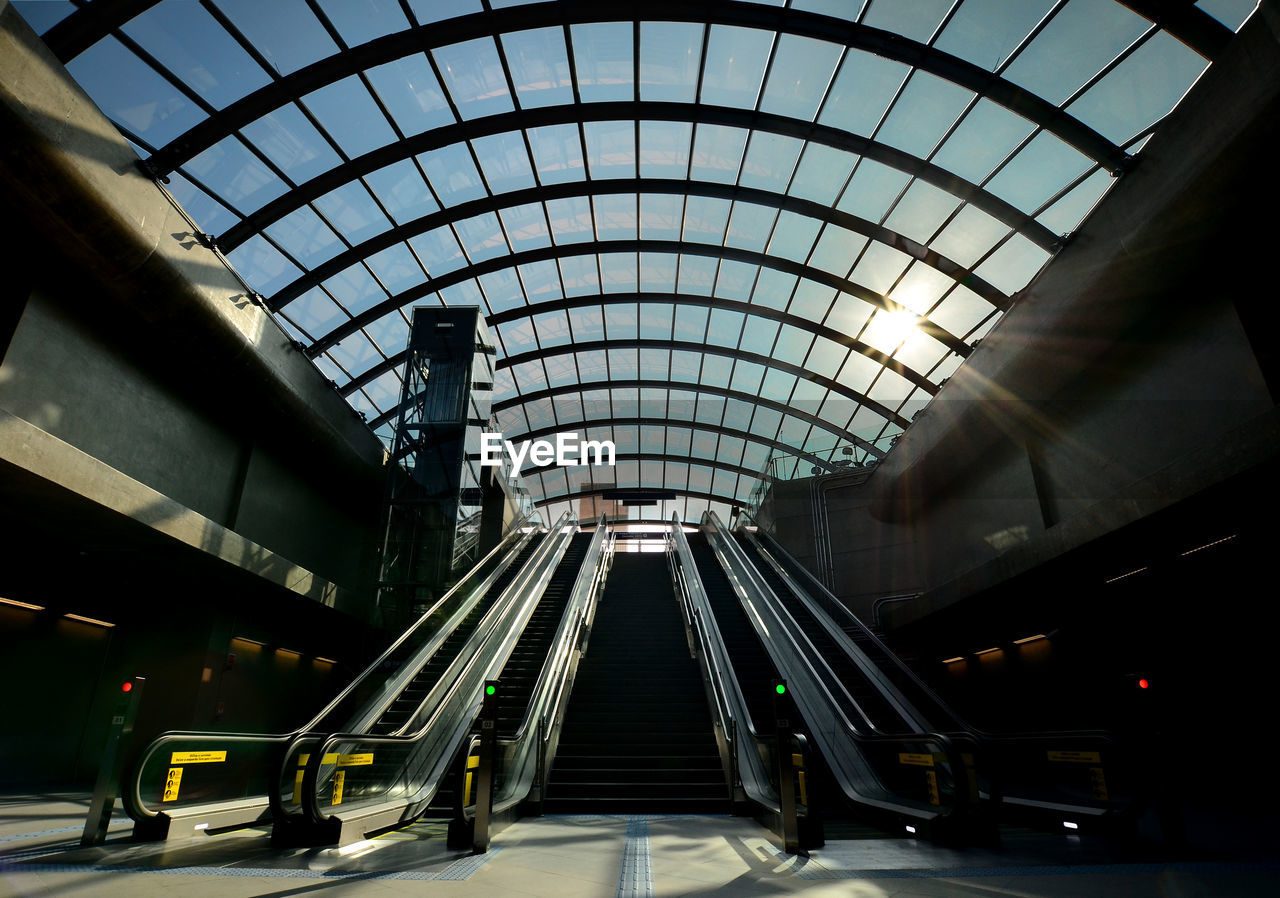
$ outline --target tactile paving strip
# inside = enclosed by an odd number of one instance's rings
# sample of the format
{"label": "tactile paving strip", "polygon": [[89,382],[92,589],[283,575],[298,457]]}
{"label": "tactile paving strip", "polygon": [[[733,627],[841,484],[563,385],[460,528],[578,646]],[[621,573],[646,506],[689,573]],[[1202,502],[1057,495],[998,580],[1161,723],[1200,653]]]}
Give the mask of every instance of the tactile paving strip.
{"label": "tactile paving strip", "polygon": [[648,817],[627,817],[627,825],[623,850],[622,864],[615,898],[649,898],[653,895],[654,887],[651,862]]}

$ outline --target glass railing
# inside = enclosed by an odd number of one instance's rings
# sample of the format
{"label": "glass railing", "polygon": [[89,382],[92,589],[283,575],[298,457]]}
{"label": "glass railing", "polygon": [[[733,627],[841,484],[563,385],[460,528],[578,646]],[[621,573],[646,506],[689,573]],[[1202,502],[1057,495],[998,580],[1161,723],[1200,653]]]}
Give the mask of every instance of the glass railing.
{"label": "glass railing", "polygon": [[294,731],[276,734],[171,731],[162,734],[144,749],[123,782],[122,794],[125,809],[137,823],[135,831],[141,838],[165,838],[173,818],[192,816],[194,827],[214,829],[257,822],[277,813],[288,813],[297,800],[296,758],[310,751],[318,733],[355,728],[370,712],[395,696],[399,684],[411,678],[433,646],[439,644],[465,608],[477,602],[520,552],[533,533],[516,530],[483,558],[479,564],[443,596],[320,712]]}
{"label": "glass railing", "polygon": [[309,755],[302,771],[300,803],[310,826],[333,832],[332,840],[341,842],[360,837],[363,833],[417,817],[433,797],[478,713],[484,681],[498,675],[568,546],[577,525],[566,513],[514,580],[494,602],[414,716],[417,728],[398,735],[375,736],[359,732],[338,732],[325,737]]}

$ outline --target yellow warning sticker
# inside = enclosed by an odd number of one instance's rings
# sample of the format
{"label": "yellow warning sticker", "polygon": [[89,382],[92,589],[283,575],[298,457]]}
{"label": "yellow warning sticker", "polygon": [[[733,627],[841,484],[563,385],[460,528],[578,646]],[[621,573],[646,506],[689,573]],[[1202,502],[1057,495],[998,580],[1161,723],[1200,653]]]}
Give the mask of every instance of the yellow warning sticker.
{"label": "yellow warning sticker", "polygon": [[1109,794],[1106,783],[1104,772],[1101,767],[1091,767],[1089,771],[1091,787],[1094,799],[1101,801],[1109,801]]}
{"label": "yellow warning sticker", "polygon": [[1101,764],[1101,753],[1094,751],[1047,751],[1048,760],[1054,762],[1084,763],[1097,764]]}
{"label": "yellow warning sticker", "polygon": [[[357,754],[343,754],[337,755],[336,762],[338,767],[361,766],[372,765],[374,757],[373,753],[359,753]],[[328,756],[326,756],[326,764],[327,760]]]}
{"label": "yellow warning sticker", "polygon": [[339,805],[342,801],[343,790],[345,775],[345,771],[340,770],[335,773],[332,801],[331,805]]}
{"label": "yellow warning sticker", "polygon": [[162,801],[173,801],[178,798],[180,783],[182,775],[182,767],[176,767],[169,770],[164,789]]}
{"label": "yellow warning sticker", "polygon": [[938,788],[937,776],[934,770],[926,771],[929,800],[932,805],[940,805],[940,796]]}
{"label": "yellow warning sticker", "polygon": [[[324,755],[321,763],[328,765],[337,763],[340,756],[338,753],[330,753]],[[298,762],[299,767],[306,766],[310,758],[310,754],[300,754]]]}
{"label": "yellow warning sticker", "polygon": [[171,764],[175,765],[182,764],[213,763],[225,762],[227,757],[227,751],[216,751],[174,752],[171,756]]}
{"label": "yellow warning sticker", "polygon": [[299,769],[296,773],[294,784],[293,793],[291,797],[291,804],[296,805],[300,804],[302,785],[305,770]]}
{"label": "yellow warning sticker", "polygon": [[918,766],[934,767],[934,759],[932,754],[924,753],[898,753],[899,764]]}

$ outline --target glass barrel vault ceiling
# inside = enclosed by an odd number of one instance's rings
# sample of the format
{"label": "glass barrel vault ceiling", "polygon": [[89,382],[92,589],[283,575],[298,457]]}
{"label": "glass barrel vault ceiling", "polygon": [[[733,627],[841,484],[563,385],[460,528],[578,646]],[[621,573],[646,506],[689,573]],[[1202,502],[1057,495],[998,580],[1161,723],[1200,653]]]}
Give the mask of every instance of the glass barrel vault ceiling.
{"label": "glass barrel vault ceiling", "polygon": [[395,421],[410,308],[416,304],[481,305],[499,345],[495,406],[509,440],[573,431],[617,443],[617,467],[525,470],[531,492],[553,517],[567,507],[593,517],[603,490],[660,487],[680,497],[646,513],[691,518],[745,501],[770,453],[789,455],[801,472],[880,457],[1093,207],[1254,8],[1255,0],[1178,3],[1093,0],[842,0],[521,3],[516,0],[46,0],[14,3],[295,339],[386,442]]}

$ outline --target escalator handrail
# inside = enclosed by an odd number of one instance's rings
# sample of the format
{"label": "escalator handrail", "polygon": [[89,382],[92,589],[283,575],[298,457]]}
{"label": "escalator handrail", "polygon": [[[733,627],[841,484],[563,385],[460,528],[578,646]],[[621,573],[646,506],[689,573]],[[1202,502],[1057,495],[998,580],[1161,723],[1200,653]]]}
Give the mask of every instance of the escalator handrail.
{"label": "escalator handrail", "polygon": [[723,696],[729,720],[723,734],[733,747],[743,791],[752,801],[775,813],[781,812],[781,805],[758,745],[772,745],[774,739],[758,733],[739,684],[690,548],[677,514],[673,516],[671,533],[682,565],[685,569],[685,581],[689,588],[698,626],[696,631],[713,680],[713,691]]}
{"label": "escalator handrail", "polygon": [[[471,582],[473,575],[498,554],[505,553],[496,571],[504,570],[533,532],[517,527],[487,554],[453,587],[428,609],[334,698],[306,724],[289,732],[273,734],[185,730],[169,730],[158,735],[147,745],[132,763],[122,784],[121,793],[122,804],[130,817],[136,821],[153,820],[165,810],[147,807],[141,796],[141,777],[149,760],[158,753],[171,747],[197,742],[222,741],[259,744],[268,747],[278,744],[285,747],[280,760],[282,764],[293,742],[314,733],[315,728],[368,678],[374,675],[380,665],[441,607]],[[277,784],[280,771],[272,771],[267,780],[267,794],[261,797],[276,812],[278,803]],[[250,795],[216,802],[230,805],[250,800]],[[268,761],[269,768],[278,766]]]}
{"label": "escalator handrail", "polygon": [[879,667],[858,648],[850,637],[834,623],[828,615],[823,614],[808,594],[773,556],[769,549],[754,538],[755,534],[749,531],[739,530],[753,547],[759,556],[778,576],[786,587],[822,630],[853,664],[873,688],[880,692],[902,718],[910,723],[915,730],[926,731],[934,728],[930,722],[896,686]]}
{"label": "escalator handrail", "polygon": [[[950,816],[967,804],[967,796],[960,786],[964,768],[958,747],[948,735],[935,732],[923,732],[904,735],[866,734],[858,731],[830,690],[829,681],[834,675],[824,679],[811,661],[819,655],[786,610],[776,598],[714,512],[708,511],[703,514],[703,527],[751,622],[779,672],[796,685],[790,690],[819,745],[827,742],[817,714],[825,710],[845,739],[823,745],[829,766],[843,792],[852,800],[920,819],[932,819]],[[918,801],[893,794],[863,757],[858,745],[888,744],[925,743],[938,747],[933,753],[946,757],[957,783],[952,806],[925,806]],[[852,773],[845,767],[850,764],[864,767],[870,784],[877,788],[878,795],[869,794],[855,782]],[[774,637],[754,606],[753,597],[778,626],[780,632]],[[854,748],[853,756],[843,752],[847,748]],[[793,674],[806,676],[804,682]],[[807,652],[798,640],[808,646]]]}
{"label": "escalator handrail", "polygon": [[[440,684],[448,683],[440,697],[433,689],[410,721],[415,720],[427,703],[435,699],[435,707],[428,718],[413,732],[390,735],[376,735],[354,732],[329,733],[308,762],[303,776],[302,803],[307,817],[314,823],[323,823],[329,819],[320,809],[318,785],[322,768],[334,766],[324,761],[339,744],[352,742],[365,746],[388,745],[409,745],[421,742],[449,714],[461,736],[465,734],[478,713],[481,702],[478,685],[468,682],[480,671],[479,683],[500,671],[516,640],[523,625],[502,627],[511,618],[531,613],[577,527],[566,512],[552,529],[552,534],[488,612],[475,632],[483,634],[469,657],[461,655],[442,675]],[[424,801],[420,794],[384,802],[380,805],[410,806]],[[459,692],[464,684],[477,686],[474,696],[464,696]],[[443,753],[446,763],[451,756],[456,740],[451,738]],[[372,809],[364,808],[360,816],[368,815]],[[435,768],[440,769],[440,758],[435,758]],[[418,786],[418,794],[430,784]],[[424,768],[430,760],[418,764]]]}
{"label": "escalator handrail", "polygon": [[573,646],[570,637],[575,630],[577,621],[571,614],[579,610],[597,576],[605,540],[604,528],[598,525],[584,556],[571,593],[547,656],[535,682],[535,687],[520,723],[513,734],[506,738],[510,741],[520,741],[531,728],[535,729],[541,713],[535,713],[535,709],[546,697],[543,691],[555,681],[554,677],[567,670],[568,655]]}
{"label": "escalator handrail", "polygon": [[993,742],[1047,739],[1095,739],[1109,745],[1114,745],[1114,736],[1109,731],[1097,729],[1084,729],[996,733],[976,727],[961,718],[947,704],[922,678],[885,645],[878,635],[864,623],[809,571],[793,559],[771,534],[758,527],[749,534],[760,542],[766,542],[774,553],[780,553],[793,562],[792,567],[802,575],[811,591],[810,596],[816,594],[821,597],[821,602],[815,602],[828,617],[838,614],[862,632],[914,685],[926,697],[935,704],[957,724],[958,732],[971,737],[980,742]]}
{"label": "escalator handrail", "polygon": [[[561,625],[541,669],[524,716],[515,733],[496,740],[504,756],[513,760],[504,770],[502,794],[493,794],[492,813],[499,813],[524,801],[537,779],[536,772],[528,769],[540,756],[548,768],[552,760],[545,748],[553,739],[563,697],[572,668],[573,652],[577,649],[580,635],[593,618],[595,604],[612,563],[614,543],[613,533],[606,526],[606,516],[602,514],[598,521],[561,620]],[[463,808],[464,818],[474,817],[475,804]]]}

